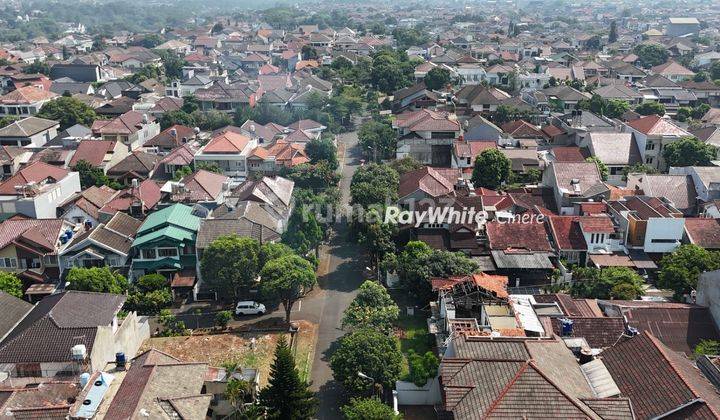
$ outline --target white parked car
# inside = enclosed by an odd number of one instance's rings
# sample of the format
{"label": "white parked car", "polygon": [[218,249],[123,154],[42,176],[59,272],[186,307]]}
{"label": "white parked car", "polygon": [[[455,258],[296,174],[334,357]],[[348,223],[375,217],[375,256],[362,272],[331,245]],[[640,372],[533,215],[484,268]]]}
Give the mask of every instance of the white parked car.
{"label": "white parked car", "polygon": [[260,315],[265,314],[266,308],[264,304],[253,301],[241,301],[236,304],[235,315]]}

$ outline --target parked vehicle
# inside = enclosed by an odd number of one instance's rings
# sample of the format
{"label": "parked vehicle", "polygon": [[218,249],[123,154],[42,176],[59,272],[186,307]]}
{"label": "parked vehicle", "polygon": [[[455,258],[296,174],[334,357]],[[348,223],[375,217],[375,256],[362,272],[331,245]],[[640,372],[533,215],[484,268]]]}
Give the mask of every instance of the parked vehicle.
{"label": "parked vehicle", "polygon": [[253,301],[241,301],[236,304],[235,315],[260,315],[265,314],[266,308],[264,304]]}

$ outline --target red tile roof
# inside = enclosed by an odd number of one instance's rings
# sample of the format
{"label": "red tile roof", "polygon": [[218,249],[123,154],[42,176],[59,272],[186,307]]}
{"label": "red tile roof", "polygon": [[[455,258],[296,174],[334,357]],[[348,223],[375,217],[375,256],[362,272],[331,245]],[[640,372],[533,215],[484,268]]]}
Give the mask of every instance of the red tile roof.
{"label": "red tile roof", "polygon": [[72,168],[77,165],[79,161],[83,160],[95,167],[100,167],[104,161],[106,154],[114,151],[116,145],[116,141],[92,140],[82,140],[78,145],[76,150],[68,166]]}
{"label": "red tile roof", "polygon": [[720,220],[709,218],[685,218],[685,229],[690,243],[700,246],[707,249],[720,249]]}
{"label": "red tile roof", "polygon": [[[610,347],[617,343],[625,332],[625,325],[623,317],[563,317],[573,321],[573,328],[570,337],[581,337],[585,339],[591,348],[600,349]],[[552,318],[552,322],[553,332],[557,335],[562,335],[562,327],[560,318]]]}
{"label": "red tile roof", "polygon": [[582,153],[579,147],[573,146],[566,147],[555,147],[551,149],[551,153],[555,156],[555,160],[559,162],[584,162],[585,158]]}
{"label": "red tile roof", "polygon": [[59,96],[55,93],[32,86],[22,86],[7,94],[0,97],[0,103],[9,105],[18,104],[18,105],[25,104],[30,104],[55,98]]}
{"label": "red tile roof", "polygon": [[251,140],[249,137],[231,131],[227,131],[212,138],[203,149],[203,153],[211,153],[230,154],[241,153]]}
{"label": "red tile roof", "polygon": [[458,169],[425,167],[403,174],[400,179],[399,196],[404,197],[418,190],[422,191],[431,197],[439,197],[453,193],[456,180],[461,176]]}
{"label": "red tile roof", "polygon": [[39,183],[49,179],[56,181],[61,180],[67,176],[70,171],[38,161],[33,163],[18,171],[17,173],[0,184],[0,194],[5,195],[20,195],[21,193],[16,190],[15,186],[28,184],[32,182]]}
{"label": "red tile roof", "polygon": [[[97,120],[93,123],[92,128],[93,133],[100,135],[105,134],[132,134],[138,131],[142,128],[145,114],[135,111],[130,111],[110,120]],[[155,120],[153,116],[148,116],[148,121],[152,122]]]}
{"label": "red tile roof", "polygon": [[687,136],[689,133],[671,122],[669,119],[663,118],[657,115],[650,115],[628,122],[627,125],[638,131],[647,135],[672,136]]}
{"label": "red tile roof", "polygon": [[548,220],[551,234],[559,251],[587,251],[587,244],[579,224],[580,216],[550,216]]}

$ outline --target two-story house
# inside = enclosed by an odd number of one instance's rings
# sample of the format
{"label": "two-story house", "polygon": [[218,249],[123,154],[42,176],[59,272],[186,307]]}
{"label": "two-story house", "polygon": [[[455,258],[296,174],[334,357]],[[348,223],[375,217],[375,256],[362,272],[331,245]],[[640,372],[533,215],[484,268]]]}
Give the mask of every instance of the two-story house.
{"label": "two-story house", "polygon": [[450,167],[452,155],[452,148],[455,141],[462,133],[462,128],[455,115],[442,111],[434,111],[427,109],[400,114],[393,122],[393,128],[397,130],[398,137],[396,158],[400,159],[407,156],[412,157],[425,164],[438,167]]}
{"label": "two-story house", "polygon": [[194,158],[196,166],[202,164],[216,164],[226,176],[239,180],[246,179],[248,172],[247,163],[247,159],[250,154],[257,146],[257,140],[233,131],[228,130],[218,133],[213,137],[196,153]]}
{"label": "two-story house", "polygon": [[641,249],[647,253],[668,253],[674,251],[681,243],[685,231],[684,226],[685,220],[683,214],[661,198],[642,196],[631,196],[620,200],[608,202],[609,212],[619,226],[619,230],[624,236],[623,240],[627,249]]}
{"label": "two-story house", "polygon": [[193,208],[182,204],[175,204],[150,214],[139,228],[132,244],[132,252],[133,258],[130,275],[133,278],[137,278],[145,274],[157,272],[171,278],[177,273],[187,270],[195,270],[197,260],[195,247],[196,237],[201,219],[193,214]]}
{"label": "two-story house", "polygon": [[57,208],[75,194],[81,191],[79,174],[40,161],[36,161],[21,169],[15,174],[0,184],[0,213],[9,214],[19,213],[33,218],[54,218],[57,214]]}
{"label": "two-story house", "polygon": [[593,199],[598,201],[609,198],[610,192],[608,188],[603,182],[596,163],[592,162],[560,162],[556,161],[550,163],[543,173],[542,184],[552,189],[555,200],[556,207],[561,215],[571,215],[575,213],[575,204]]}
{"label": "two-story house", "polygon": [[114,140],[122,143],[131,151],[141,147],[148,140],[156,136],[160,133],[160,126],[154,117],[135,111],[130,111],[110,120],[97,120],[93,123],[92,128],[93,134],[105,140]]}
{"label": "two-story house", "polygon": [[644,164],[660,171],[664,171],[668,168],[663,157],[663,151],[665,146],[682,138],[691,134],[678,126],[670,120],[656,115],[650,115],[627,122],[623,127],[623,131],[633,133]]}
{"label": "two-story house", "polygon": [[58,97],[56,93],[33,86],[22,86],[13,91],[1,96],[0,97],[0,117],[7,116],[27,117],[32,116],[38,113],[44,104]]}
{"label": "two-story house", "polygon": [[35,117],[28,117],[10,124],[0,129],[0,145],[40,147],[58,135],[59,122],[51,120]]}

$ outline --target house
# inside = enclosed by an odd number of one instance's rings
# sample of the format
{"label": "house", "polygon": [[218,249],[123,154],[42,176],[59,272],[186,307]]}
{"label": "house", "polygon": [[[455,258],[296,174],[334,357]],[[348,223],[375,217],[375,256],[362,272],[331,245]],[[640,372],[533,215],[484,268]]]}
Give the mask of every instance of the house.
{"label": "house", "polygon": [[248,84],[240,83],[227,84],[221,81],[217,81],[209,87],[196,89],[194,94],[199,103],[202,110],[209,110],[213,109],[225,112],[234,112],[239,106],[247,106],[254,107],[258,98],[257,91]]}
{"label": "house", "polygon": [[193,214],[193,208],[182,204],[174,204],[170,206],[152,213],[148,216],[138,230],[132,245],[132,253],[133,257],[130,274],[132,278],[138,278],[144,274],[157,272],[171,278],[177,273],[187,269],[195,270],[197,262],[195,244],[197,231],[201,219]]}
{"label": "house", "polygon": [[651,68],[651,72],[658,74],[674,82],[679,82],[689,80],[695,76],[695,72],[688,69],[684,66],[674,61],[670,61]]}
{"label": "house", "polygon": [[490,149],[497,149],[497,145],[496,141],[489,140],[491,141],[470,141],[456,142],[453,147],[453,154],[451,167],[463,169],[463,173],[467,178],[472,172],[472,168],[474,168],[474,161],[477,156],[484,151]]}
{"label": "house", "polygon": [[436,199],[442,197],[449,197],[454,196],[456,187],[458,180],[461,176],[460,170],[456,168],[436,168],[425,166],[421,168],[401,175],[398,193],[398,202],[403,206],[415,207],[421,200],[428,199]]}
{"label": "house", "polygon": [[475,112],[491,113],[496,111],[498,106],[502,105],[506,101],[512,97],[509,94],[497,88],[491,86],[475,85],[466,85],[459,90],[456,95],[457,99],[459,105],[464,106]]}
{"label": "house", "polygon": [[547,113],[553,110],[567,111],[576,109],[579,102],[590,99],[591,95],[585,92],[581,92],[569,86],[563,84],[558,86],[550,87],[536,91],[531,92],[524,96],[527,101]]}
{"label": "house", "polygon": [[122,184],[129,185],[133,179],[144,180],[152,177],[155,169],[160,158],[160,156],[140,150],[136,150],[126,155],[123,159],[106,169],[106,173],[109,178],[116,180]]}
{"label": "house", "polygon": [[230,180],[227,176],[200,169],[195,172],[184,177],[177,182],[170,182],[163,187],[164,191],[169,193],[169,200],[173,202],[181,202],[186,204],[195,203],[201,204],[212,209],[223,203],[226,195],[230,193]]}
{"label": "house", "polygon": [[99,213],[101,221],[107,221],[117,212],[125,212],[136,218],[143,218],[158,205],[162,196],[162,192],[160,187],[153,179],[147,179],[141,182],[136,179],[132,179],[130,187],[120,191],[115,196],[100,209]]}
{"label": "house", "polygon": [[196,153],[194,158],[196,166],[202,164],[216,164],[225,175],[235,179],[242,180],[246,178],[248,173],[247,163],[246,161],[251,152],[257,147],[257,140],[233,131],[224,131],[215,135]]}
{"label": "house", "polygon": [[70,380],[59,380],[50,382],[41,382],[32,387],[27,388],[16,385],[6,388],[1,391],[3,397],[0,401],[0,409],[6,417],[15,419],[27,417],[36,418],[65,418],[72,406],[71,402],[76,400],[80,391],[80,387],[76,381]]}
{"label": "house", "polygon": [[685,215],[693,215],[698,213],[698,206],[697,193],[695,187],[695,183],[692,176],[683,174],[632,174],[628,174],[627,184],[627,188],[639,194],[663,199],[667,201],[670,205],[679,210]]}
{"label": "house", "polygon": [[574,213],[574,203],[596,199],[609,198],[609,188],[603,183],[596,162],[551,162],[543,173],[542,185],[552,188],[556,206],[561,215]]}
{"label": "house", "polygon": [[58,255],[61,273],[75,267],[82,267],[87,268],[108,266],[127,275],[130,265],[130,250],[135,235],[142,222],[122,212],[118,212],[106,223],[102,223],[92,227],[87,226],[85,231],[74,236],[63,250]]}
{"label": "house", "polygon": [[696,245],[708,250],[720,250],[720,220],[713,218],[685,218],[685,235],[684,242]]}
{"label": "house", "polygon": [[625,123],[623,131],[634,133],[636,142],[641,155],[643,159],[643,163],[660,171],[666,170],[667,166],[662,155],[662,151],[667,145],[683,137],[691,135],[686,131],[679,127],[668,119],[655,115],[650,115]]}
{"label": "house", "polygon": [[77,146],[76,150],[68,165],[71,168],[75,168],[80,161],[85,161],[93,167],[102,169],[104,173],[111,167],[116,164],[127,156],[128,152],[127,146],[116,140],[81,140]]}
{"label": "house", "polygon": [[121,320],[117,317],[125,301],[125,296],[111,294],[73,291],[65,291],[47,297],[40,301],[0,343],[0,366],[14,378],[50,378],[59,375],[76,374],[80,372],[91,372],[105,368],[108,361],[114,359],[116,353],[121,352],[129,357],[133,357],[143,341],[150,336],[147,322],[140,320],[133,311]]}
{"label": "house", "polygon": [[21,169],[14,175],[0,183],[0,213],[11,214],[20,213],[30,217],[39,218],[56,218],[56,209],[70,197],[81,190],[79,174],[38,161],[32,163]]}
{"label": "house", "polygon": [[519,221],[493,221],[486,223],[485,227],[491,253],[498,274],[507,275],[513,282],[515,287],[545,283],[554,266],[549,257],[554,257],[555,251],[549,241],[544,223],[528,214],[525,222]]}
{"label": "house", "polygon": [[164,180],[172,179],[175,175],[175,172],[182,167],[191,166],[194,164],[194,155],[197,151],[189,142],[174,149],[161,158],[156,167],[153,174],[153,179]]}
{"label": "house", "polygon": [[643,196],[628,196],[620,200],[613,200],[608,202],[609,212],[619,227],[619,231],[624,233],[623,242],[628,249],[641,249],[647,253],[666,253],[674,251],[681,243],[684,235],[684,217],[682,213],[660,198]]}
{"label": "house", "polygon": [[197,134],[193,128],[176,124],[164,130],[144,143],[142,147],[151,152],[155,152],[161,154],[166,154],[180,146],[195,139]]}
{"label": "house", "polygon": [[185,362],[154,349],[150,349],[133,359],[123,381],[120,385],[112,400],[107,406],[104,418],[108,420],[122,420],[146,417],[156,419],[170,419],[179,418],[191,420],[198,420],[206,418],[214,396],[206,391],[208,380],[216,368],[212,368],[206,363]]}
{"label": "house", "polygon": [[71,63],[57,63],[52,65],[50,69],[50,78],[54,80],[65,78],[68,78],[79,83],[93,83],[103,81],[103,76],[99,65],[95,64],[87,64],[79,62],[75,62]]}
{"label": "house", "polygon": [[100,220],[100,209],[117,195],[117,191],[104,185],[99,187],[93,185],[71,196],[66,202],[62,203],[58,206],[58,213],[60,217],[72,224],[83,224],[91,226],[96,226]]}
{"label": "house", "polygon": [[413,112],[408,112],[398,115],[393,122],[393,127],[398,132],[397,155],[398,159],[408,156],[412,157],[421,162],[436,167],[449,167],[451,163],[451,154],[452,146],[457,138],[461,135],[462,129],[455,115],[446,112],[425,109]]}
{"label": "house", "polygon": [[56,93],[33,86],[22,86],[11,92],[4,95],[0,96],[0,117],[7,116],[29,117],[38,113],[44,104],[58,97]]}
{"label": "house", "polygon": [[694,185],[697,199],[701,203],[706,203],[711,202],[720,198],[720,168],[713,166],[704,167],[698,166],[690,166],[688,167],[675,167],[671,168],[669,173],[672,175],[686,175],[691,177]]}
{"label": "house", "polygon": [[304,143],[295,143],[280,139],[268,146],[259,146],[253,150],[247,158],[248,171],[250,175],[274,176],[285,168],[289,168],[304,163],[309,162]]}
{"label": "house", "polygon": [[37,148],[41,147],[58,135],[59,122],[51,120],[35,117],[29,117],[16,121],[0,129],[0,145],[7,146],[27,146]]}
{"label": "house", "polygon": [[547,219],[551,239],[559,257],[571,264],[586,265],[588,254],[599,253],[609,253],[622,251],[622,243],[616,234],[612,219],[606,216],[551,216]]}
{"label": "house", "polygon": [[160,133],[160,126],[155,118],[136,111],[129,111],[113,119],[107,120],[97,120],[93,123],[92,128],[93,134],[100,137],[104,140],[114,140],[119,142],[126,146],[129,151],[135,150],[140,147],[148,140],[154,137]]}
{"label": "house", "polygon": [[624,173],[627,168],[637,164],[642,163],[642,158],[634,137],[633,133],[629,132],[623,133],[597,132],[589,132],[585,138],[585,144],[580,144],[581,147],[587,147],[590,155],[599,159],[608,169],[608,177],[607,182],[613,185],[620,185],[624,184]]}

